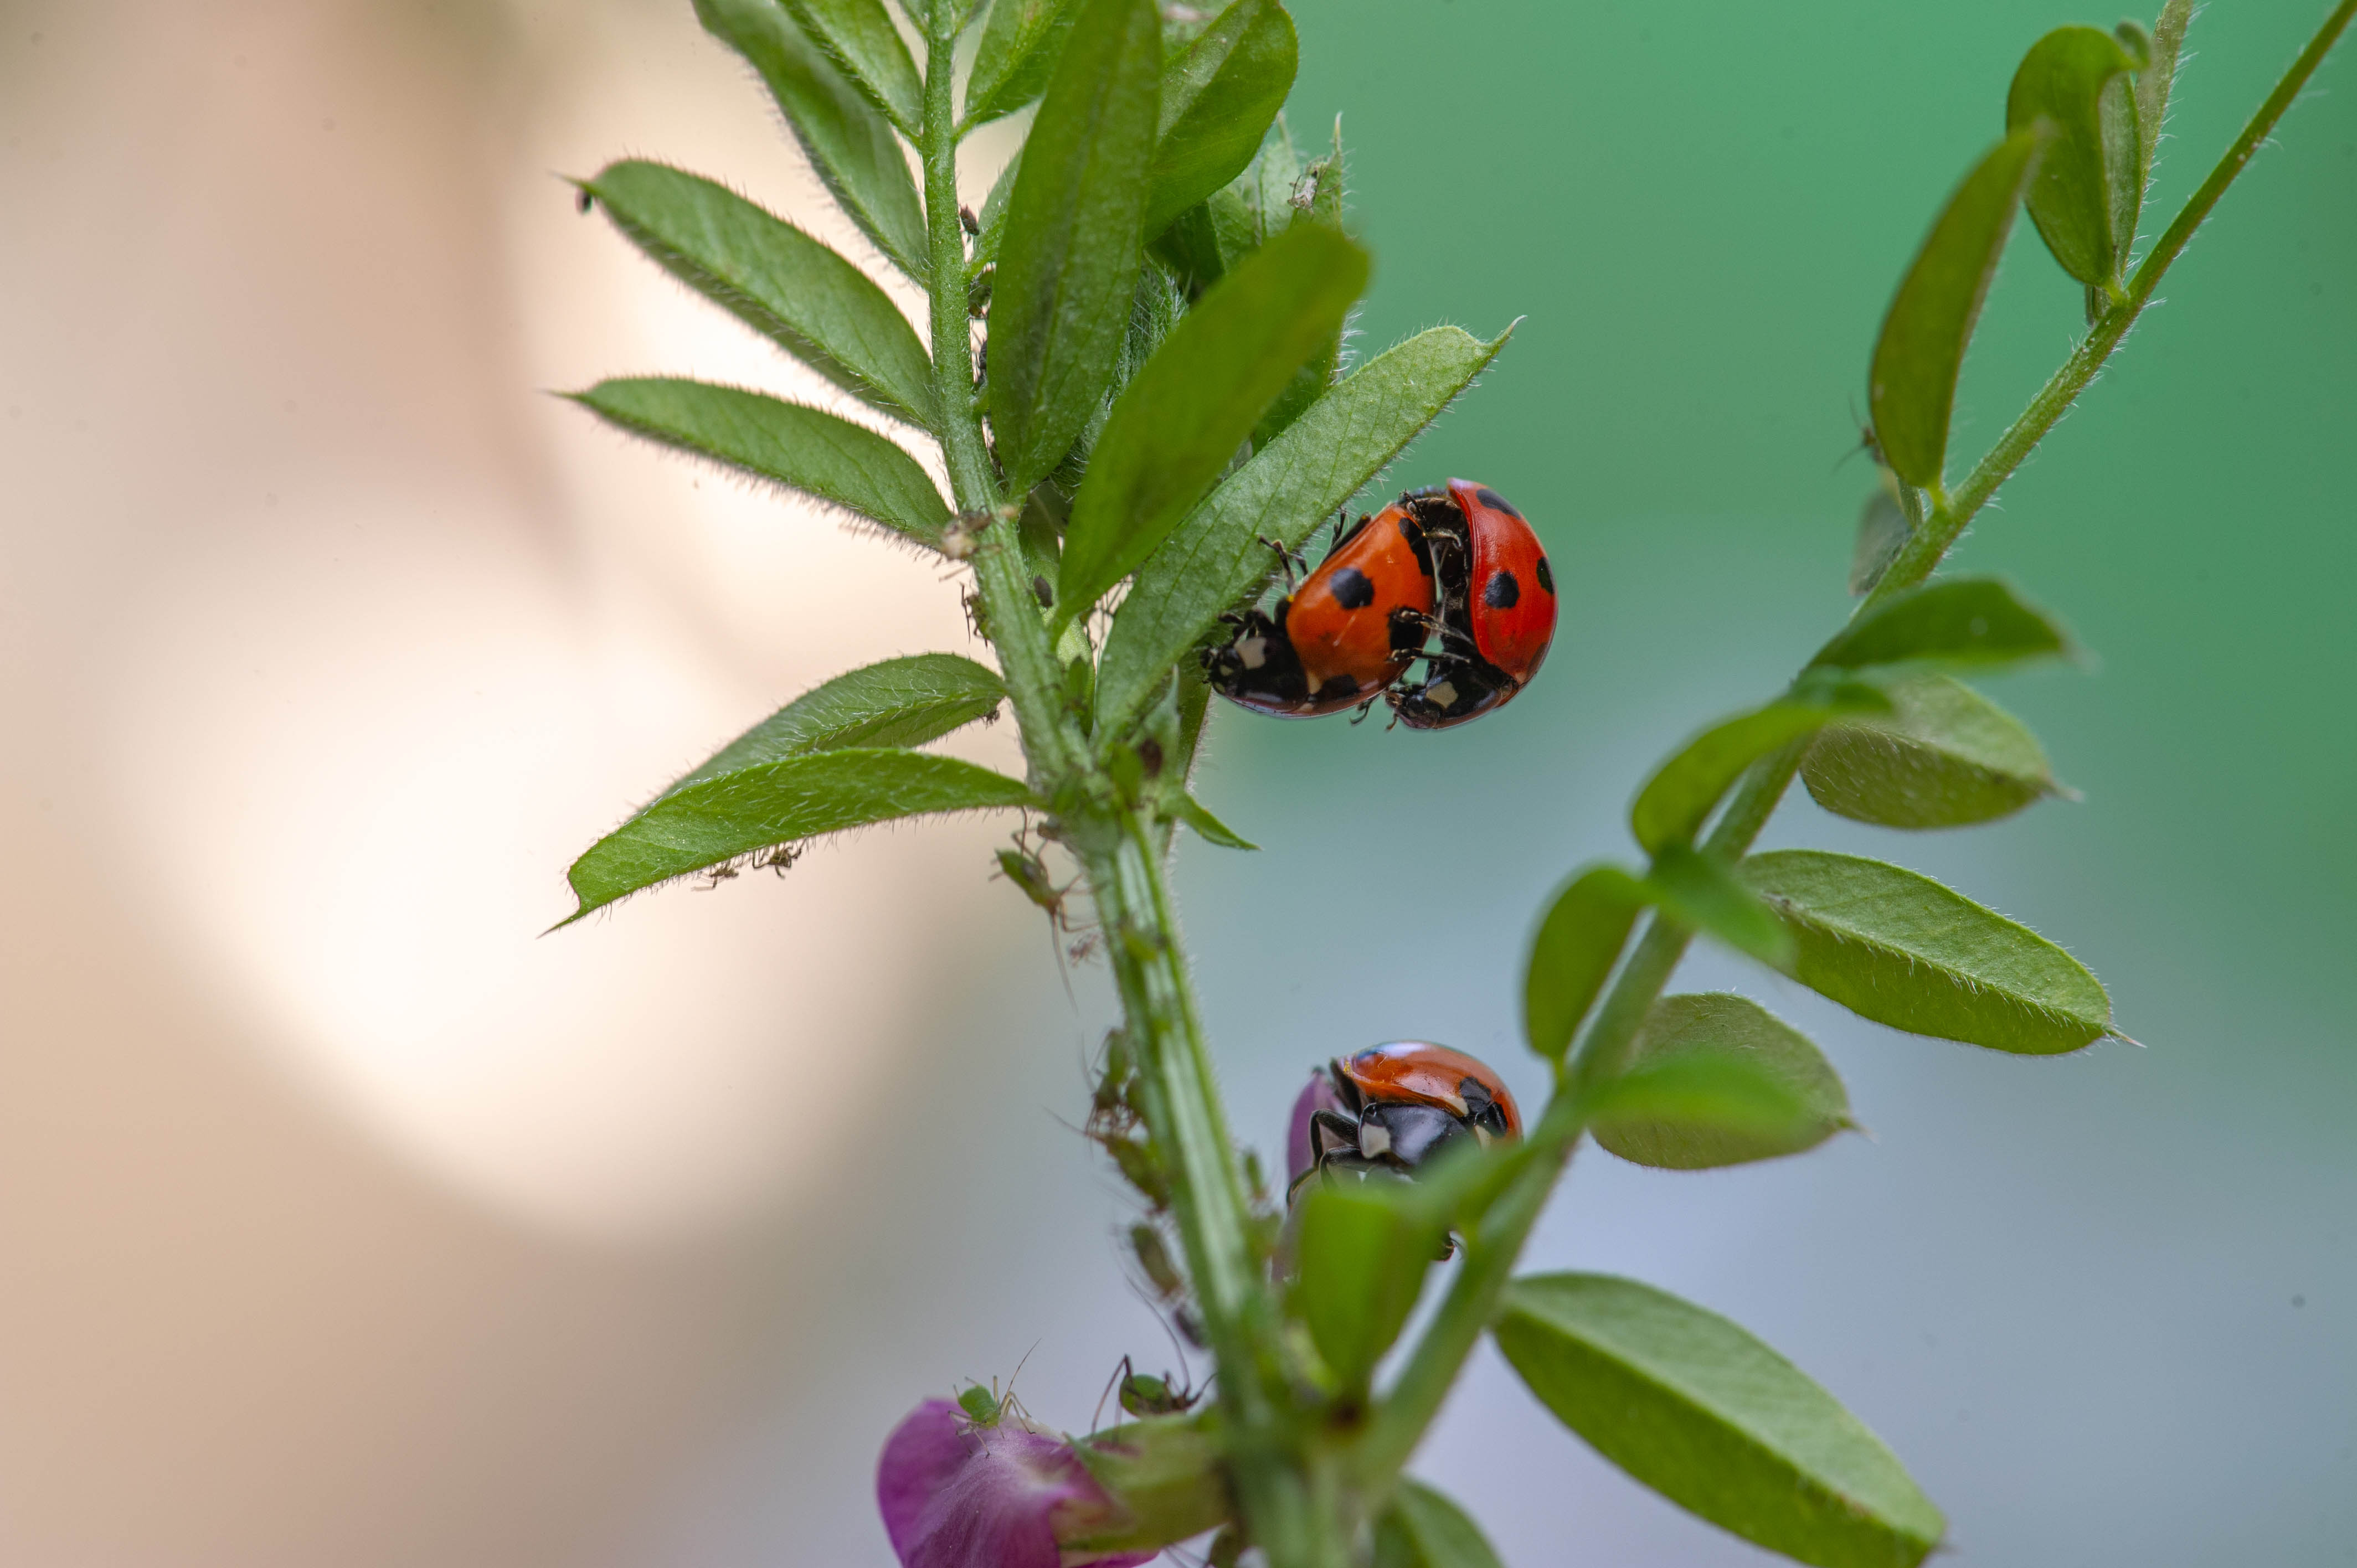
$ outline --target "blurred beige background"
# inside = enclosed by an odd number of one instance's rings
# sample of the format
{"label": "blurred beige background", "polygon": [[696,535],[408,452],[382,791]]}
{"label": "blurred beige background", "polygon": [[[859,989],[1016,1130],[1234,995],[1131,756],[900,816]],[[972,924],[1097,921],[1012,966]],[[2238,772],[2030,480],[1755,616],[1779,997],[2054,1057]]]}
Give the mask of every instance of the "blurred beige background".
{"label": "blurred beige background", "polygon": [[809,857],[787,893],[766,877],[660,898],[547,940],[570,854],[716,742],[814,682],[860,661],[970,641],[939,568],[620,441],[538,392],[636,369],[686,371],[827,399],[813,380],[671,285],[572,203],[558,177],[637,150],[727,173],[772,206],[829,227],[756,91],[677,3],[72,3],[0,5],[0,140],[5,618],[0,937],[0,1561],[36,1564],[521,1563],[604,1561],[685,1458],[799,1366],[781,1342],[817,1325],[775,1262],[845,1219],[834,1174],[866,1157],[942,986],[892,983],[862,955],[887,944],[952,977],[1032,929],[976,872],[988,823],[875,834]]}

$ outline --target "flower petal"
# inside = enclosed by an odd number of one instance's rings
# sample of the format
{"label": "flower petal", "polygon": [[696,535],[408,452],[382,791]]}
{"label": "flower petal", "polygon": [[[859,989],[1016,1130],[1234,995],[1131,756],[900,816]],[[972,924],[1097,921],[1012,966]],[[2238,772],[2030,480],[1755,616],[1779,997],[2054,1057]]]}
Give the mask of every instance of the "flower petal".
{"label": "flower petal", "polygon": [[1347,1108],[1325,1069],[1316,1069],[1293,1106],[1288,1139],[1288,1185],[1297,1183],[1315,1165],[1315,1149],[1311,1134],[1312,1114],[1321,1110],[1347,1115]]}
{"label": "flower petal", "polygon": [[1096,1485],[1068,1443],[1054,1435],[1028,1429],[1011,1418],[992,1426],[977,1426],[949,1401],[929,1401],[919,1406],[887,1440],[878,1466],[877,1496],[891,1545],[905,1568],[1131,1568],[1152,1558],[1153,1552],[1065,1560],[1058,1539],[1101,1536],[1122,1509]]}

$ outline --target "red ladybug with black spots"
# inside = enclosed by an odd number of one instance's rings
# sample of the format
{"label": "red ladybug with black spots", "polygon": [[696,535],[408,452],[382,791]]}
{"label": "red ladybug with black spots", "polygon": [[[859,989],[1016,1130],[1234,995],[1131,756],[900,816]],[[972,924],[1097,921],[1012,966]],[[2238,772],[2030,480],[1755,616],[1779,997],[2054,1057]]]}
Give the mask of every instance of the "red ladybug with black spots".
{"label": "red ladybug with black spots", "polygon": [[1513,1095],[1491,1068],[1465,1053],[1431,1043],[1408,1041],[1382,1045],[1334,1061],[1314,1075],[1296,1103],[1287,1161],[1292,1192],[1312,1174],[1332,1168],[1359,1171],[1380,1169],[1410,1175],[1447,1147],[1469,1140],[1480,1146],[1522,1136],[1523,1123]]}
{"label": "red ladybug with black spots", "polygon": [[1400,722],[1416,729],[1439,729],[1461,724],[1506,703],[1535,676],[1549,650],[1557,615],[1552,570],[1535,535],[1519,510],[1492,489],[1459,478],[1447,483],[1445,504],[1432,504],[1438,492],[1426,492],[1419,510],[1435,562],[1439,596],[1439,646],[1426,655],[1425,679],[1387,693]]}
{"label": "red ladybug with black spots", "polygon": [[1403,499],[1344,532],[1318,567],[1268,614],[1254,608],[1230,618],[1237,628],[1229,642],[1203,653],[1207,679],[1219,693],[1249,709],[1279,716],[1304,717],[1332,714],[1372,702],[1404,674],[1431,636],[1437,602],[1434,559],[1421,514]]}

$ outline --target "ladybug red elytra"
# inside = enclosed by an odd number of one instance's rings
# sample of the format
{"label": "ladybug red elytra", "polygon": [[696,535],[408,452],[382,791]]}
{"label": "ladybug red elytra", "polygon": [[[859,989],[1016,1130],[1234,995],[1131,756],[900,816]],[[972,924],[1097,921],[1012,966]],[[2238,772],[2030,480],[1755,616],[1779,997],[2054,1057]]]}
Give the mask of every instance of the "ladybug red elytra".
{"label": "ladybug red elytra", "polygon": [[1446,485],[1447,505],[1419,507],[1438,574],[1440,595],[1440,647],[1426,655],[1426,679],[1389,693],[1400,722],[1418,730],[1450,727],[1504,704],[1535,676],[1550,647],[1557,614],[1553,572],[1536,537],[1519,510],[1491,488],[1453,478]]}
{"label": "ladybug red elytra", "polygon": [[1213,690],[1242,706],[1277,716],[1304,717],[1337,713],[1372,701],[1405,673],[1431,634],[1437,600],[1432,553],[1418,508],[1395,503],[1346,531],[1299,588],[1278,601],[1272,615],[1254,608],[1232,618],[1238,629],[1227,644],[1204,651],[1203,665]]}
{"label": "ladybug red elytra", "polygon": [[1469,1055],[1436,1044],[1408,1041],[1379,1046],[1334,1061],[1314,1074],[1295,1105],[1289,1153],[1291,1189],[1297,1191],[1308,1176],[1325,1168],[1414,1170],[1444,1147],[1469,1135],[1479,1144],[1520,1137],[1523,1127],[1513,1096],[1493,1069]]}

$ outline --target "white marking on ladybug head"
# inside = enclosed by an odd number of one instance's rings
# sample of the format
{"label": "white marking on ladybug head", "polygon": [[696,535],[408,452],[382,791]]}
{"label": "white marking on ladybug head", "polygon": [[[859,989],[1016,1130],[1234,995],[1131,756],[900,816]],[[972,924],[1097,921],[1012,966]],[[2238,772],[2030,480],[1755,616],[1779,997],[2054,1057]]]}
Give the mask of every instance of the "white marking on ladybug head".
{"label": "white marking on ladybug head", "polygon": [[1244,669],[1254,671],[1263,668],[1267,661],[1265,638],[1256,636],[1240,639],[1236,645],[1236,651]]}
{"label": "white marking on ladybug head", "polygon": [[1447,709],[1454,706],[1458,700],[1458,694],[1451,681],[1444,680],[1427,687],[1426,694],[1438,708]]}
{"label": "white marking on ladybug head", "polygon": [[1359,1136],[1360,1152],[1363,1157],[1372,1159],[1389,1153],[1392,1147],[1392,1140],[1388,1129],[1380,1122],[1370,1120],[1361,1122]]}

